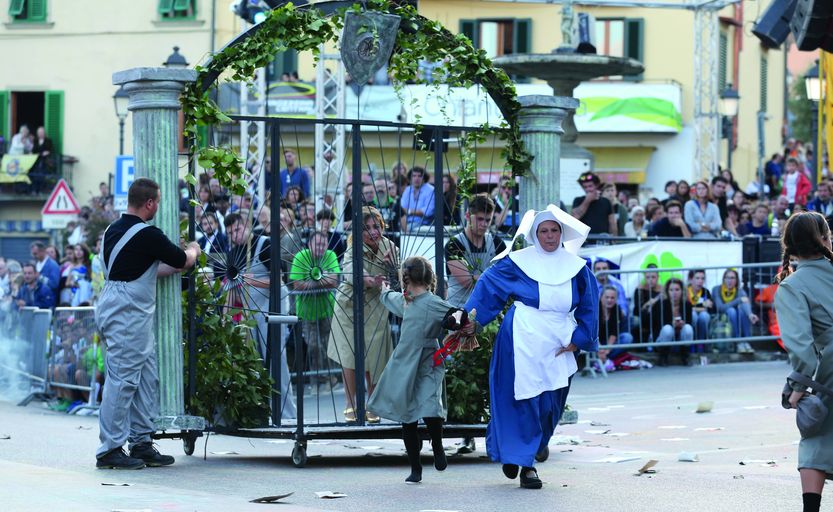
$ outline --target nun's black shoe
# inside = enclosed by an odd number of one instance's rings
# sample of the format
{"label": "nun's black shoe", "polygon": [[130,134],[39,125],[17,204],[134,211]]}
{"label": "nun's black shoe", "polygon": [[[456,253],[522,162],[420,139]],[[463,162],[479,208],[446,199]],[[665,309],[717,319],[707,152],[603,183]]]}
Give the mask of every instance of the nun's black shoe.
{"label": "nun's black shoe", "polygon": [[518,465],[512,464],[502,464],[502,470],[505,476],[510,479],[515,479],[518,475],[520,469]]}
{"label": "nun's black shoe", "polygon": [[520,473],[520,487],[528,489],[542,489],[542,482],[538,476],[537,471],[534,467],[523,467]]}

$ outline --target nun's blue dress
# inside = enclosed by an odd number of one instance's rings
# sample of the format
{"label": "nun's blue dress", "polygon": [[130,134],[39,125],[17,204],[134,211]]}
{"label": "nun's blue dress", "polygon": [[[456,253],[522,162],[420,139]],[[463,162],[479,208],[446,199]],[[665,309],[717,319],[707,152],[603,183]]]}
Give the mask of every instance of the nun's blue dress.
{"label": "nun's blue dress", "polygon": [[[561,306],[553,308],[541,303],[541,297],[560,301],[548,289],[554,287],[542,284],[526,275],[512,258],[506,257],[498,261],[483,273],[465,306],[467,312],[476,307],[476,322],[483,326],[494,320],[511,298],[515,301],[506,314],[495,340],[489,374],[491,419],[488,425],[486,441],[487,451],[492,461],[527,467],[533,467],[535,455],[547,445],[557,426],[566,403],[572,374],[576,371],[577,352],[567,352],[555,359],[553,350],[550,356],[536,357],[525,356],[516,345],[515,335],[519,332],[526,333],[519,342],[534,352],[537,345],[552,343],[552,338],[564,338],[555,343],[564,346],[571,342],[583,351],[596,351],[598,347],[598,286],[595,278],[586,266],[582,266],[572,277],[566,276],[561,286]],[[548,361],[562,358],[556,377],[538,360]],[[516,352],[528,360],[519,369],[525,384],[516,381]],[[525,332],[516,322],[525,323],[531,317],[545,323],[529,324]],[[516,320],[518,310],[522,311],[521,320]],[[553,273],[562,272],[562,268],[552,268]],[[542,332],[541,325],[550,327]]]}

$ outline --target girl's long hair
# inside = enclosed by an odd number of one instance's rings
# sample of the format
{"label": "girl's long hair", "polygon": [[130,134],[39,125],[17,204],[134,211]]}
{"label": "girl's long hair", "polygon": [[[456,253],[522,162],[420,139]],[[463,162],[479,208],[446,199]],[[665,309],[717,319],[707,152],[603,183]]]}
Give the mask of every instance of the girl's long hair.
{"label": "girl's long hair", "polygon": [[810,258],[820,254],[833,264],[833,253],[825,246],[825,241],[830,240],[830,229],[824,216],[817,212],[807,211],[795,214],[787,220],[781,239],[782,251],[782,270],[776,280],[780,282],[792,273],[789,265],[791,256],[802,258]]}

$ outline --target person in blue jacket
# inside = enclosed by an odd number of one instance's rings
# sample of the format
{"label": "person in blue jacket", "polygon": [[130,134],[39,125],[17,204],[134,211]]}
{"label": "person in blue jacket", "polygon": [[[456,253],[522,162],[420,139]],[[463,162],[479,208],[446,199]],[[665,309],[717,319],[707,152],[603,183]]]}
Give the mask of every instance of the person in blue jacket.
{"label": "person in blue jacket", "polygon": [[515,241],[495,258],[496,262],[483,273],[464,308],[475,316],[476,328],[494,320],[510,299],[515,300],[506,313],[495,341],[489,374],[491,419],[487,429],[487,451],[491,460],[502,463],[503,474],[512,480],[519,475],[522,488],[539,489],[543,486],[534,467],[535,455],[547,446],[564,410],[572,376],[577,370],[577,352],[581,350],[594,352],[598,350],[598,319],[599,297],[597,281],[583,259],[576,254],[590,231],[589,227],[555,206],[550,204],[545,211],[530,210],[524,215],[515,238],[523,234],[529,247],[510,253]]}
{"label": "person in blue jacket", "polygon": [[48,285],[44,284],[39,277],[34,263],[27,263],[22,266],[23,283],[15,297],[15,301],[18,308],[27,307],[35,307],[43,309],[52,309],[55,305],[55,297]]}
{"label": "person in blue jacket", "polygon": [[30,246],[30,254],[35,261],[36,269],[40,276],[45,279],[53,295],[57,296],[61,274],[60,268],[57,262],[48,255],[46,249],[46,244],[40,241],[34,241]]}

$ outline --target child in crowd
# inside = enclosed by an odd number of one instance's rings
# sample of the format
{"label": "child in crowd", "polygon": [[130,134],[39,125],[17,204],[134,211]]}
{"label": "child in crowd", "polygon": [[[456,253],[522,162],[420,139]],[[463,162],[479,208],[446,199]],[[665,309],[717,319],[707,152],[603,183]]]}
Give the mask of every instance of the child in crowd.
{"label": "child in crowd", "polygon": [[424,421],[430,435],[433,451],[435,468],[439,471],[446,470],[447,462],[442,442],[442,428],[444,417],[444,408],[442,402],[442,386],[445,370],[442,365],[434,366],[433,355],[439,347],[438,339],[443,335],[445,329],[461,327],[452,314],[460,311],[432,293],[436,282],[435,273],[430,263],[423,257],[410,257],[404,261],[400,275],[403,293],[394,292],[385,283],[382,288],[381,302],[392,313],[402,318],[400,340],[384,370],[374,393],[368,403],[368,410],[382,417],[402,423],[403,438],[412,473],[406,478],[406,483],[412,484],[419,483],[422,478],[422,466],[420,462],[421,441],[416,430],[420,417]]}

